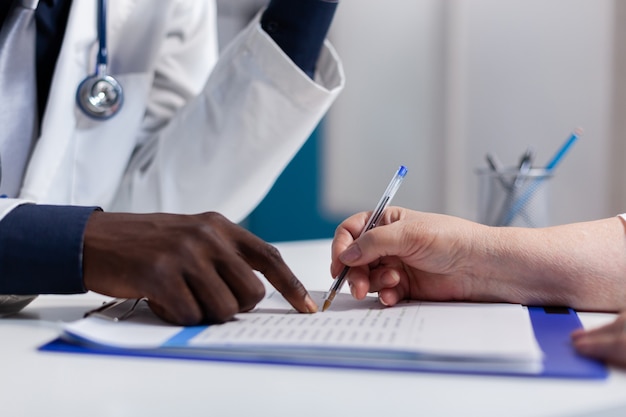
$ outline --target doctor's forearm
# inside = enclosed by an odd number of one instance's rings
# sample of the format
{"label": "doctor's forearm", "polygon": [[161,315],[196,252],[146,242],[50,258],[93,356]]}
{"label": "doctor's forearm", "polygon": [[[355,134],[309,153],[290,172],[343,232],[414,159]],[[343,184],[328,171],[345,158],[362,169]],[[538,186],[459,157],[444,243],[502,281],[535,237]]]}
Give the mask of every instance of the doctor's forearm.
{"label": "doctor's forearm", "polygon": [[85,291],[82,275],[82,250],[84,230],[88,219],[95,208],[91,207],[79,207],[24,204],[11,211],[0,222],[0,294],[13,294],[17,295],[81,293]]}
{"label": "doctor's forearm", "polygon": [[309,77],[313,78],[317,61],[337,6],[338,0],[271,0],[261,19],[261,26],[298,67],[302,69]]}

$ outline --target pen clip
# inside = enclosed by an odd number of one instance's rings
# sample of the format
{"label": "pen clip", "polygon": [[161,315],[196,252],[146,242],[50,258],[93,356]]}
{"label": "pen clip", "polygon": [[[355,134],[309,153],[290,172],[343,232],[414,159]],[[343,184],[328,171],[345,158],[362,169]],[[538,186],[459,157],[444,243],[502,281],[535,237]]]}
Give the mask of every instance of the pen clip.
{"label": "pen clip", "polygon": [[84,314],[84,318],[92,316],[114,321],[116,322],[125,320],[131,316],[137,309],[140,303],[143,301],[147,302],[147,298],[140,298],[138,299],[116,299],[106,303],[95,309],[88,311]]}

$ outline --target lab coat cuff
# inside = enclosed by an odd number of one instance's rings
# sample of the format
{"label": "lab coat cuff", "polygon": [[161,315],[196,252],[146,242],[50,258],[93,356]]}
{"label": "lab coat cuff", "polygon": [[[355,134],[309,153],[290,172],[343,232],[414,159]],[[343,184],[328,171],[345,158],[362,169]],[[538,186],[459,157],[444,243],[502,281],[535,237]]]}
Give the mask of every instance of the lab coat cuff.
{"label": "lab coat cuff", "polygon": [[28,295],[33,294],[68,294],[85,292],[82,273],[82,262],[84,231],[89,217],[97,207],[58,206],[49,205],[24,204],[15,208],[0,221],[0,294]]}
{"label": "lab coat cuff", "polygon": [[300,68],[313,79],[318,58],[336,9],[338,3],[316,0],[271,0],[261,17],[261,26],[290,58]]}
{"label": "lab coat cuff", "polygon": [[[253,68],[266,75],[266,80],[284,95],[292,98],[294,105],[302,109],[308,109],[318,106],[320,102],[331,102],[344,87],[345,77],[340,58],[328,40],[324,41],[316,66],[315,80],[313,80],[287,55],[261,26],[260,19],[262,13],[261,11],[244,32],[243,42],[245,53],[237,59],[248,61],[242,63],[245,68]],[[223,55],[230,53],[228,47]],[[294,95],[294,90],[299,93]]]}

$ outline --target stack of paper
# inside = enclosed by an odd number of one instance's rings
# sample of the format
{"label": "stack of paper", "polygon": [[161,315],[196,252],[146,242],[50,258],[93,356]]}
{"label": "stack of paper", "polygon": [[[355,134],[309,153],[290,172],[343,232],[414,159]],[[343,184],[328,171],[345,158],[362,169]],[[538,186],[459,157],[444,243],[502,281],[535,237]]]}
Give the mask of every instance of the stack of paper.
{"label": "stack of paper", "polygon": [[[171,326],[155,317],[144,302],[125,320],[116,322],[98,317],[91,317],[69,324],[65,329],[64,340],[101,348],[167,356],[256,362],[403,370],[425,370],[536,374],[542,371],[543,355],[533,332],[533,327],[526,307],[512,304],[437,303],[419,302],[406,302],[390,308],[384,307],[373,297],[358,302],[345,294],[338,294],[329,311],[313,314],[297,314],[279,293],[271,293],[254,311],[237,315],[235,320],[220,325],[185,327]],[[312,293],[313,297],[321,302],[323,293]]]}

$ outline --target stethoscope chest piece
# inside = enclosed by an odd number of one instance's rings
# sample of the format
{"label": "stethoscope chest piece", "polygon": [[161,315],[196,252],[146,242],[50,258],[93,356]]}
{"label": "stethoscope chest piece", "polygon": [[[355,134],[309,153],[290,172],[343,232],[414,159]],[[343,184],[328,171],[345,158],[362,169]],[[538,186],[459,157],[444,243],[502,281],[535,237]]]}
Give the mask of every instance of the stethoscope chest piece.
{"label": "stethoscope chest piece", "polygon": [[96,119],[107,119],[115,115],[119,110],[123,103],[123,90],[119,82],[112,76],[105,74],[95,74],[88,77],[82,81],[77,90],[77,104],[82,111],[89,116]]}
{"label": "stethoscope chest piece", "polygon": [[123,104],[124,98],[122,86],[116,79],[107,73],[108,60],[108,56],[106,40],[106,12],[107,0],[98,0],[98,50],[95,73],[84,79],[79,85],[76,94],[76,98],[77,106],[88,116],[95,119],[105,120],[117,114]]}

